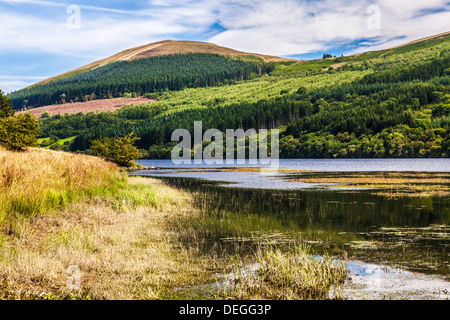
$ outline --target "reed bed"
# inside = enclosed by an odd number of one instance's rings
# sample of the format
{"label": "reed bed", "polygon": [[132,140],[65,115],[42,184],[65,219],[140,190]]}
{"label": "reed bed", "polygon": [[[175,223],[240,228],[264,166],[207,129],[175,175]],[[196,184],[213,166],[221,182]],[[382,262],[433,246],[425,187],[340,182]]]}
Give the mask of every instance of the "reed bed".
{"label": "reed bed", "polygon": [[235,262],[235,271],[223,283],[217,297],[228,299],[247,300],[251,299],[290,300],[317,300],[340,299],[341,286],[347,278],[346,262],[326,257],[311,256],[307,248],[302,246],[295,246],[287,250],[271,246],[260,246],[255,253],[255,264],[242,263],[239,259]]}
{"label": "reed bed", "polygon": [[65,205],[96,194],[100,194],[117,183],[124,182],[125,175],[121,177],[118,166],[95,157],[38,149],[31,149],[30,151],[21,153],[8,151],[0,148],[0,223],[6,219],[13,219],[19,216],[36,216],[60,208]]}

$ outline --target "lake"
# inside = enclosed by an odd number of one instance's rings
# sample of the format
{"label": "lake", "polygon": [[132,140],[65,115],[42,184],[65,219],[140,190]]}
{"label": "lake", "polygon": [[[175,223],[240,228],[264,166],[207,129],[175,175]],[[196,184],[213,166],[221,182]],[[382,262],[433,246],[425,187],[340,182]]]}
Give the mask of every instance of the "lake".
{"label": "lake", "polygon": [[[280,169],[285,170],[302,170],[318,172],[353,172],[357,171],[376,172],[380,171],[389,172],[405,172],[409,171],[414,172],[450,172],[450,159],[280,159]],[[176,165],[170,160],[140,160],[136,162],[148,167],[180,169],[185,168],[213,168],[236,167],[261,167],[258,165],[250,165],[248,159],[244,165],[235,163],[230,165],[208,165],[204,164],[200,166],[194,164],[188,165]]]}
{"label": "lake", "polygon": [[[278,245],[287,245],[299,241],[309,246],[316,254],[348,254],[349,268],[353,272],[354,286],[347,289],[351,297],[357,297],[357,292],[364,292],[364,297],[385,298],[384,294],[396,283],[394,298],[413,297],[415,288],[418,298],[431,298],[442,297],[441,289],[446,292],[450,291],[450,196],[423,196],[391,197],[381,196],[370,189],[349,186],[337,188],[332,184],[297,182],[295,178],[303,171],[336,173],[337,176],[350,172],[426,172],[440,176],[450,172],[450,159],[377,159],[373,160],[280,160],[280,171],[275,175],[262,175],[258,170],[238,171],[221,171],[225,166],[218,167],[197,165],[177,167],[170,161],[140,161],[142,165],[166,169],[133,172],[133,175],[148,176],[164,179],[168,184],[191,192],[195,197],[196,205],[204,214],[200,222],[190,221],[205,229],[205,250],[216,249],[233,252],[237,246],[250,247],[257,242]],[[246,164],[233,167],[253,168],[258,167]],[[426,282],[428,287],[422,288]],[[375,287],[373,280],[376,275]]]}

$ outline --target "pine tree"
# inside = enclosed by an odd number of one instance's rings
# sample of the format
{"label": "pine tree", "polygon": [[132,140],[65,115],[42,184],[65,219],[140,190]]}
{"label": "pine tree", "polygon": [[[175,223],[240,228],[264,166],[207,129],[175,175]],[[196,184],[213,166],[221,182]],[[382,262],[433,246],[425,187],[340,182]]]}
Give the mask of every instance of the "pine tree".
{"label": "pine tree", "polygon": [[10,101],[6,96],[4,96],[2,91],[0,89],[0,119],[6,118],[14,116],[15,110],[14,112],[13,106]]}
{"label": "pine tree", "polygon": [[31,114],[20,114],[16,116],[11,104],[8,98],[4,96],[2,91],[0,89],[0,146],[3,146],[10,150],[21,151],[27,147],[35,145],[39,131],[39,127],[36,118]]}

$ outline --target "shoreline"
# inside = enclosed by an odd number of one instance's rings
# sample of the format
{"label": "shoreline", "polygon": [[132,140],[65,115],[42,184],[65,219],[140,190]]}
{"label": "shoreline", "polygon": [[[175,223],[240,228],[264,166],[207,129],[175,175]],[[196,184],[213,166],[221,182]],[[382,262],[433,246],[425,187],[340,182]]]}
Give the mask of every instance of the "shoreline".
{"label": "shoreline", "polygon": [[[4,174],[8,175],[8,184],[0,185],[7,197],[0,198],[4,208],[9,204],[8,192],[18,192],[22,211],[12,215],[16,207],[7,210],[0,228],[0,299],[59,300],[63,299],[76,300],[157,300],[186,298],[185,293],[173,291],[178,288],[212,284],[217,281],[217,274],[233,271],[236,265],[230,260],[233,255],[217,247],[213,250],[204,250],[209,245],[208,234],[214,233],[204,219],[204,213],[194,205],[192,195],[178,188],[172,187],[157,179],[134,177],[119,173],[119,168],[98,158],[36,149],[25,153],[13,153],[0,150],[0,156],[7,160]],[[80,271],[81,288],[75,291],[68,288],[69,266],[77,266]],[[246,254],[237,242],[233,253],[242,253],[243,262],[261,258]],[[265,292],[249,292],[249,296],[266,294],[270,297],[279,293],[273,288],[267,288]],[[292,257],[283,254],[279,255],[282,265],[290,266]],[[263,259],[270,259],[277,251],[269,250],[264,252]],[[287,276],[274,267],[272,271],[277,278]],[[328,274],[321,281],[334,281],[334,274]],[[40,201],[34,211],[29,211],[34,200]],[[226,295],[218,298],[235,298]],[[20,168],[16,167],[20,157]]]}

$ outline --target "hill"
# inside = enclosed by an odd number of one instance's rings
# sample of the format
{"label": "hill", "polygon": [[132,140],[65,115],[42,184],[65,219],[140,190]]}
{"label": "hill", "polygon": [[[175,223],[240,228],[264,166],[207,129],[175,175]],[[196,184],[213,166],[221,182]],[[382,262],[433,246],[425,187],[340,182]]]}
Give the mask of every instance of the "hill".
{"label": "hill", "polygon": [[[170,150],[175,144],[170,140],[174,129],[185,128],[192,132],[194,121],[203,121],[203,128],[216,128],[223,131],[232,128],[256,129],[267,128],[282,128],[281,157],[289,158],[450,157],[450,34],[446,33],[387,50],[369,52],[354,56],[315,60],[306,62],[288,61],[271,62],[242,60],[208,53],[194,53],[164,56],[119,62],[90,71],[79,76],[91,76],[92,80],[85,82],[91,85],[101,78],[99,72],[122,72],[131,66],[127,63],[156,63],[161,68],[159,84],[166,84],[157,90],[145,91],[147,96],[156,100],[152,103],[126,107],[113,112],[97,114],[54,116],[39,119],[43,138],[50,137],[54,140],[76,137],[68,148],[73,151],[88,151],[92,140],[99,137],[120,136],[133,131],[140,137],[139,147],[152,158],[170,158]],[[200,66],[190,73],[197,84],[174,86],[178,78],[168,79],[173,73],[165,73],[171,70],[178,70],[183,59],[191,59]],[[214,77],[219,74],[224,75],[223,70],[232,66],[236,73],[216,81]],[[212,74],[205,73],[205,66],[214,65],[218,61],[223,65]],[[62,83],[54,81],[47,84],[52,89]],[[241,73],[243,65],[249,72]]]}
{"label": "hill", "polygon": [[327,60],[332,62],[331,66],[338,67],[343,63],[349,63],[353,61],[360,61],[368,58],[381,57],[398,53],[402,51],[410,51],[416,49],[422,49],[426,46],[435,44],[436,41],[443,40],[450,35],[450,32],[432,36],[414,41],[391,49],[360,54],[351,55],[343,59],[339,58],[335,59],[323,59],[308,61],[302,61],[254,53],[247,53],[220,46],[210,43],[191,41],[183,41],[167,40],[149,44],[125,50],[107,58],[97,61],[91,63],[81,67],[41,81],[33,85],[33,86],[42,84],[88,71],[116,62],[123,61],[129,61],[153,57],[157,57],[169,55],[195,53],[207,53],[233,57],[237,57],[248,60],[261,59],[265,62],[272,62],[283,63],[289,66],[305,66],[316,63],[320,61],[325,62]]}
{"label": "hill", "polygon": [[218,54],[204,53],[187,53],[189,54],[167,55],[139,59],[118,61],[86,71],[82,71],[63,77],[56,78],[49,82],[37,85],[13,93],[8,96],[16,109],[25,108],[33,108],[53,104],[63,104],[67,102],[73,102],[122,97],[131,94],[135,96],[161,92],[168,90],[173,91],[181,90],[185,88],[206,87],[216,86],[251,79],[268,73],[273,70],[273,65],[265,62],[261,59],[253,61],[232,58]]}
{"label": "hill", "polygon": [[313,60],[305,61],[300,61],[293,63],[288,63],[288,67],[287,70],[294,71],[314,71],[331,68],[335,69],[349,65],[360,65],[370,61],[374,63],[381,62],[394,58],[400,57],[405,54],[410,55],[415,53],[420,54],[428,50],[431,50],[437,46],[447,43],[450,38],[450,32],[439,34],[420,39],[395,47],[383,50],[373,51],[366,52],[347,56]]}
{"label": "hill", "polygon": [[167,40],[129,49],[102,60],[94,62],[82,67],[45,80],[27,88],[8,95],[16,109],[25,109],[97,99],[107,99],[123,97],[127,94],[142,95],[168,90],[172,91],[195,87],[208,87],[226,84],[238,80],[248,80],[271,71],[271,65],[281,73],[326,71],[349,66],[358,66],[368,62],[375,63],[383,62],[390,58],[426,50],[447,41],[450,32],[419,40],[391,49],[364,53],[345,57],[321,59],[308,61],[300,61],[258,54],[242,52],[208,43],[189,41],[175,41]]}
{"label": "hill", "polygon": [[58,79],[65,78],[102,67],[115,62],[128,61],[171,55],[176,55],[194,53],[203,53],[214,54],[247,60],[261,60],[265,62],[274,62],[293,61],[289,59],[253,53],[247,53],[220,46],[210,43],[190,41],[184,41],[166,40],[125,50],[112,56],[89,64],[56,76],[44,80],[37,83],[33,86],[47,83]]}

